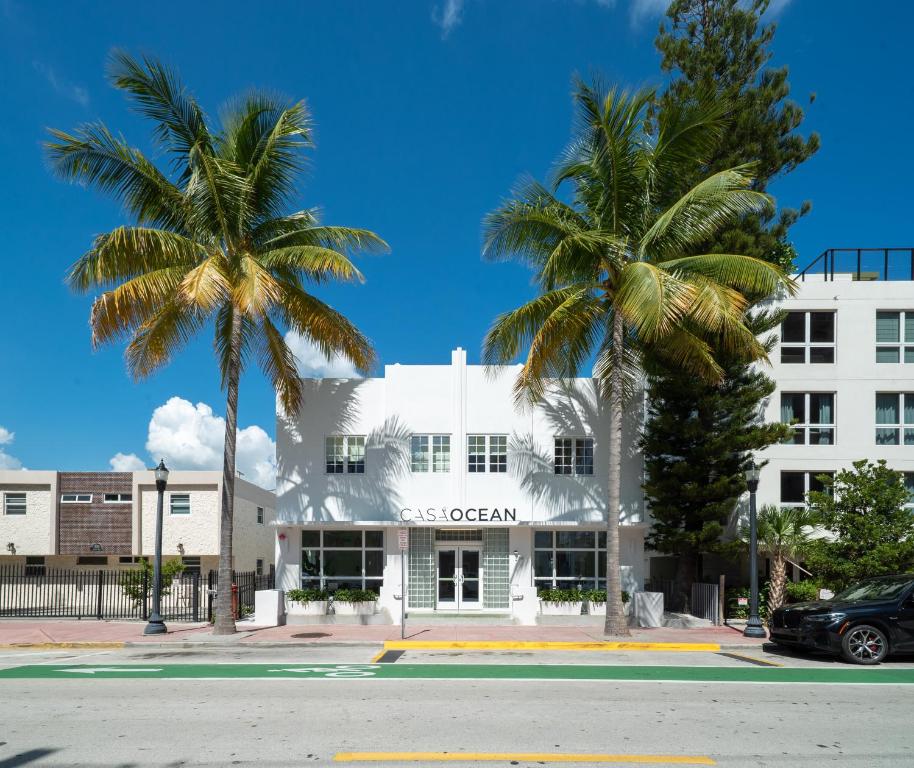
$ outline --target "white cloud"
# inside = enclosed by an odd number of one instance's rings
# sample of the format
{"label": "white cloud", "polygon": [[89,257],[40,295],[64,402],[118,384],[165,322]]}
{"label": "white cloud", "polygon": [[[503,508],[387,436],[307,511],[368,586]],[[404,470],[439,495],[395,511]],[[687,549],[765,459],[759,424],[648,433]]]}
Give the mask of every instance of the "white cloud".
{"label": "white cloud", "polygon": [[[193,404],[188,400],[175,396],[154,411],[149,424],[146,448],[153,463],[163,457],[170,469],[222,470],[225,423],[224,418],[215,414],[210,406],[204,403]],[[275,488],[276,461],[275,456],[275,443],[261,427],[253,425],[237,431],[236,456],[236,468],[245,479],[268,489]],[[136,456],[119,454],[111,460],[112,464],[118,456],[139,461]]]}
{"label": "white cloud", "polygon": [[108,461],[113,472],[124,472],[141,471],[147,468],[145,463],[134,453],[126,454],[118,452]]}
{"label": "white cloud", "polygon": [[778,15],[790,4],[791,0],[771,0],[770,4],[765,14],[765,17],[773,17]]}
{"label": "white cloud", "polygon": [[55,92],[79,104],[84,107],[89,104],[89,94],[87,89],[80,85],[73,83],[58,75],[54,68],[44,62],[38,61],[33,61],[33,66],[46,80]]}
{"label": "white cloud", "polygon": [[631,0],[631,4],[629,12],[630,20],[633,26],[636,26],[647,19],[664,15],[672,0]]}
{"label": "white cloud", "polygon": [[462,19],[464,0],[446,0],[442,5],[435,5],[432,10],[432,21],[442,29],[442,39],[446,39],[454,28],[456,28],[461,23]]}
{"label": "white cloud", "polygon": [[[0,469],[13,470],[23,469],[21,461],[17,458],[7,453],[3,447],[0,447]],[[0,446],[6,446],[12,444],[15,437],[15,433],[1,426],[0,427]]]}
{"label": "white cloud", "polygon": [[349,361],[338,355],[329,360],[312,341],[292,331],[285,333],[284,339],[296,358],[299,375],[305,378],[356,378],[360,377],[354,365]]}

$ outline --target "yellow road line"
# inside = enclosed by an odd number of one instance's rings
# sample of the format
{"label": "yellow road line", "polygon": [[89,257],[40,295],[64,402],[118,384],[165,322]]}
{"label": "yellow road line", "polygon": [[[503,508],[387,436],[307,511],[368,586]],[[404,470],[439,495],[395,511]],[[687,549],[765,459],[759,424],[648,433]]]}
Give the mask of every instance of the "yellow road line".
{"label": "yellow road line", "polygon": [[334,762],[406,762],[410,761],[439,762],[494,762],[515,761],[519,762],[584,763],[645,764],[664,765],[697,765],[714,766],[717,762],[708,756],[674,755],[635,755],[575,753],[489,753],[433,752],[341,752],[334,756]]}
{"label": "yellow road line", "polygon": [[7,643],[0,643],[0,649],[106,649],[121,648],[125,647],[125,642],[121,641],[99,642],[83,642],[75,641],[71,642]]}
{"label": "yellow road line", "polygon": [[715,643],[608,642],[533,641],[386,641],[384,645],[385,650],[436,650],[453,649],[466,650],[546,650],[569,651],[659,651],[682,652],[720,652],[720,645]]}
{"label": "yellow road line", "polygon": [[776,667],[782,667],[785,665],[782,664],[742,654],[732,652],[728,652],[726,656],[750,662],[761,665]]}
{"label": "yellow road line", "polygon": [[378,662],[380,658],[384,656],[384,654],[388,651],[385,649],[383,649],[377,653],[371,660],[370,663],[374,664],[374,663]]}

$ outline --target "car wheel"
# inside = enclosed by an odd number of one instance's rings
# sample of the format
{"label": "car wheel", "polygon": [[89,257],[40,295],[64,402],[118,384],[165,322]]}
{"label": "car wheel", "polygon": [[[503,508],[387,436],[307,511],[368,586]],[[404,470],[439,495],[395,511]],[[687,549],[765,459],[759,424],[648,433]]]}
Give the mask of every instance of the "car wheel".
{"label": "car wheel", "polygon": [[842,640],[842,646],[843,658],[852,663],[867,665],[877,664],[884,660],[888,652],[888,640],[883,631],[870,625],[857,625],[848,630]]}

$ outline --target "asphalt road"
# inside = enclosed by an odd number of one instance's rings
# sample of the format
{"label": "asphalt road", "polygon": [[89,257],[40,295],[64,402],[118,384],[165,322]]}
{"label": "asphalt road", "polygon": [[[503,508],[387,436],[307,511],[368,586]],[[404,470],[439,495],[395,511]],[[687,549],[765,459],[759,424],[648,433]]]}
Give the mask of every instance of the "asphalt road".
{"label": "asphalt road", "polygon": [[[568,765],[589,765],[610,754],[620,758],[606,765],[640,764],[658,754],[670,757],[654,765],[780,766],[858,766],[864,768],[914,765],[914,685],[773,683],[647,682],[610,680],[398,679],[139,679],[126,679],[0,679],[0,768],[19,766],[176,766],[433,765],[432,757],[473,752],[491,762],[453,761],[440,765],[538,765],[547,760],[585,754],[596,756]],[[273,664],[368,663],[366,648],[227,651],[132,651],[93,653],[2,654],[0,665],[8,668],[26,664],[63,668],[67,666],[165,668],[172,664],[236,662]],[[665,654],[675,658],[638,657],[655,668],[672,663],[687,669],[759,670],[757,665],[711,654]],[[355,762],[351,759],[405,751],[435,753],[410,762]],[[443,662],[409,653],[396,664]],[[556,663],[555,655],[539,655],[531,663]],[[450,656],[448,663],[468,667],[470,659]],[[619,661],[618,655],[603,654],[604,664]],[[527,658],[502,661],[530,664]]]}

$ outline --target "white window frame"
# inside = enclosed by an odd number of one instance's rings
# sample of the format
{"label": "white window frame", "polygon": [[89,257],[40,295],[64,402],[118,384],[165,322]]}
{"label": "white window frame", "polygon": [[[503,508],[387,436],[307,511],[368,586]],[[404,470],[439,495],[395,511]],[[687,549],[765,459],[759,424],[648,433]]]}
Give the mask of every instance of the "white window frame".
{"label": "white window frame", "polygon": [[264,507],[260,506],[256,506],[256,523],[263,526],[265,517],[264,516]]}
{"label": "white window frame", "polygon": [[[836,344],[837,340],[837,312],[832,310],[788,310],[789,314],[803,313],[804,317],[804,342],[784,342],[783,337],[783,326],[782,324],[779,342],[781,352],[779,359],[781,365],[799,365],[803,364],[820,365],[827,365],[834,364],[837,360]],[[811,317],[814,314],[832,314],[833,342],[811,342]],[[811,348],[832,348],[832,362],[811,362]],[[804,349],[803,361],[785,361],[781,351],[785,349]]]}
{"label": "white window frame", "polygon": [[[192,511],[191,506],[191,493],[169,493],[169,515],[184,516],[190,515]],[[175,502],[176,498],[181,499],[186,498],[186,511],[175,512]],[[184,504],[180,502],[179,506],[183,509]]]}
{"label": "white window frame", "polygon": [[412,473],[450,473],[450,434],[412,434],[410,438],[410,464]]}
{"label": "white window frame", "polygon": [[[28,512],[28,495],[26,492],[12,491],[6,491],[3,495],[3,505],[4,515],[17,516],[25,516]],[[16,511],[11,511],[12,507]],[[10,503],[12,500],[13,504]]]}
{"label": "white window frame", "polygon": [[[876,421],[874,436],[875,444],[881,447],[886,446],[914,446],[914,421],[905,421],[905,413],[907,409],[906,400],[910,398],[914,403],[914,392],[876,392],[876,399],[874,405],[874,411],[880,395],[897,397],[897,406],[898,422],[881,424]],[[896,443],[881,443],[875,440],[880,430],[894,430]],[[907,432],[912,434],[912,442],[907,442]],[[877,418],[874,412],[874,420]]]}
{"label": "white window frame", "polygon": [[[132,493],[105,493],[103,496],[103,503],[110,504],[115,504],[119,503],[121,504],[132,503]],[[115,498],[107,498],[110,496]]]}
{"label": "white window frame", "polygon": [[[299,582],[303,588],[314,587],[326,590],[328,581],[361,581],[361,589],[372,589],[380,592],[384,579],[384,569],[386,565],[385,535],[383,529],[370,528],[366,529],[354,528],[330,528],[326,529],[303,529],[299,542],[301,553],[299,571]],[[361,552],[361,561],[360,574],[342,575],[328,575],[324,573],[326,551],[342,551]],[[327,545],[325,541],[325,534],[341,532],[359,532],[361,545],[348,547]],[[377,576],[366,574],[366,552],[381,552],[381,574]],[[306,560],[304,553],[314,551],[318,553],[319,575],[307,575],[303,573],[302,567]],[[381,533],[381,543],[377,546],[367,546],[367,533]],[[304,537],[306,533],[310,535],[318,533],[318,543],[314,545],[304,545]]]}
{"label": "white window frame", "polygon": [[92,503],[93,495],[90,493],[78,492],[76,493],[62,493],[60,497],[60,503],[65,504],[81,504]]}
{"label": "white window frame", "polygon": [[508,435],[504,434],[482,434],[476,433],[467,435],[466,449],[467,465],[467,472],[473,474],[489,473],[494,474],[505,474],[507,470]]}
{"label": "white window frame", "polygon": [[908,501],[905,503],[904,507],[914,512],[914,472],[903,472],[903,482],[906,489],[911,486],[911,494]]}
{"label": "white window frame", "polygon": [[[907,321],[914,316],[914,309],[902,310],[889,309],[885,310],[877,310],[876,314],[877,324],[876,328],[878,333],[878,319],[881,314],[899,315],[898,340],[891,342],[881,342],[876,339],[876,364],[914,364],[914,336],[907,338],[906,329]],[[898,361],[879,361],[878,354],[880,349],[889,349],[897,351]],[[908,352],[910,352],[910,361],[908,358]]]}
{"label": "white window frame", "polygon": [[800,508],[807,506],[807,498],[810,491],[811,481],[819,475],[826,474],[831,475],[833,479],[836,474],[835,470],[781,470],[779,477],[779,482],[784,474],[802,474],[804,480],[803,501],[784,501],[782,498],[783,489],[782,484],[779,484],[779,506],[783,507]]}
{"label": "white window frame", "polygon": [[[594,473],[595,442],[593,436],[581,435],[555,435],[553,442],[553,471],[556,476],[575,476],[592,477]],[[587,461],[579,463],[579,454],[582,450],[585,457],[589,446],[589,471],[579,471],[581,466],[588,467]],[[568,460],[560,462],[560,453],[562,458]],[[563,450],[559,452],[560,442]],[[565,448],[569,449],[565,456]],[[565,469],[569,471],[559,471]]]}
{"label": "white window frame", "polygon": [[[606,529],[584,529],[571,528],[564,530],[552,529],[534,529],[533,536],[533,559],[532,568],[535,587],[561,588],[570,587],[576,582],[588,581],[592,580],[595,584],[597,589],[605,589],[606,583],[606,569],[601,567],[601,558],[605,564],[606,542]],[[593,555],[594,577],[579,576],[557,576],[558,552],[578,553],[582,552]],[[588,547],[558,546],[559,534],[567,531],[578,533],[592,533],[594,537],[594,546]],[[536,576],[536,552],[549,552],[551,563],[551,576]],[[536,544],[537,534],[546,533],[551,534],[551,545],[547,547],[540,546]],[[604,544],[601,548],[601,539]]]}
{"label": "white window frame", "polygon": [[[818,391],[814,392],[790,391],[782,391],[781,396],[803,395],[804,399],[804,413],[805,417],[802,423],[788,424],[795,432],[785,440],[785,444],[792,445],[835,445],[837,436],[836,425],[836,410],[837,394],[833,392]],[[830,395],[832,399],[832,419],[830,423],[814,423],[810,421],[811,412],[810,403],[812,395]],[[830,429],[832,438],[830,443],[809,443],[809,429]],[[801,431],[803,435],[803,442],[794,442],[794,435]]]}
{"label": "white window frame", "polygon": [[[325,435],[324,470],[327,475],[343,474],[348,475],[364,475],[366,467],[366,435],[361,435]],[[360,448],[361,461],[353,460],[353,457]],[[331,469],[331,457],[334,468],[339,465],[339,469]]]}

